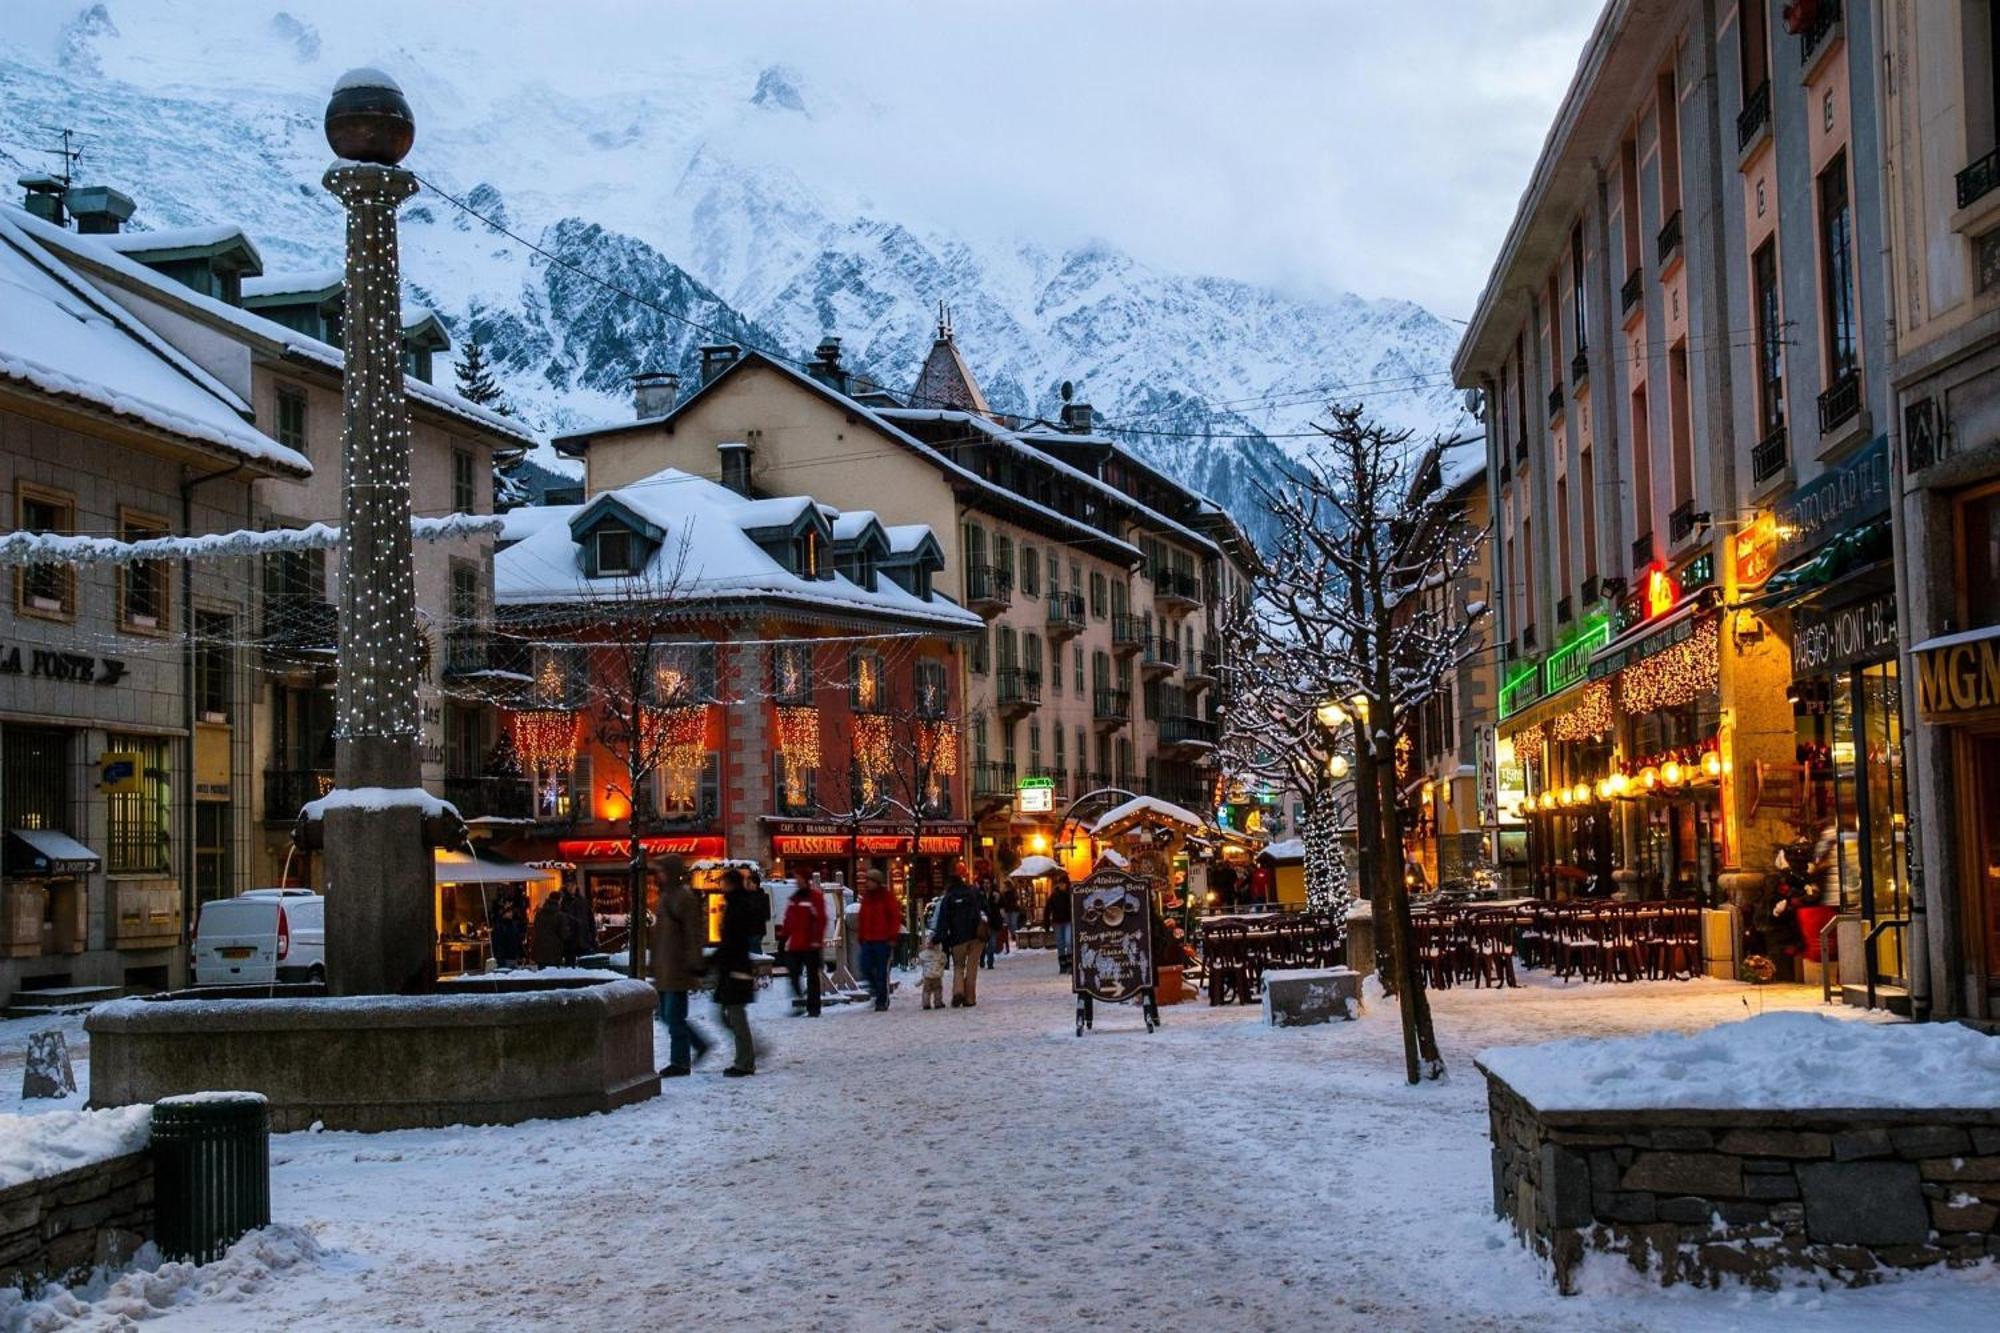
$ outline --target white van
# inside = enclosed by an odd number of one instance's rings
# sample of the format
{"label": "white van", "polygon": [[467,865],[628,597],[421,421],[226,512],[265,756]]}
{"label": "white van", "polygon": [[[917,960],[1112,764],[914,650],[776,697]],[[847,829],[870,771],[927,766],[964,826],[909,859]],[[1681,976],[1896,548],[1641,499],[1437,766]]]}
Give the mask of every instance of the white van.
{"label": "white van", "polygon": [[323,981],[325,968],[324,897],[303,889],[255,889],[233,898],[214,900],[200,905],[192,948],[192,980],[195,985],[267,985],[276,982]]}

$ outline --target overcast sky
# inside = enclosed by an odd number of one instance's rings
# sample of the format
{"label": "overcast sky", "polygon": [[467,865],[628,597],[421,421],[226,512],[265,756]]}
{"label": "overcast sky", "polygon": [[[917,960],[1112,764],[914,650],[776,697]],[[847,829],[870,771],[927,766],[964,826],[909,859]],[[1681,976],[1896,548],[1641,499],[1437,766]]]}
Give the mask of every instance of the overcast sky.
{"label": "overcast sky", "polygon": [[[205,86],[321,79],[238,43],[267,31],[281,8],[316,26],[327,61],[381,60],[418,91],[429,65],[448,64],[456,86],[496,93],[536,79],[586,98],[669,93],[688,69],[731,70],[726,86],[746,95],[759,67],[792,65],[821,128],[803,170],[816,186],[836,176],[885,216],[1028,235],[1059,247],[1097,236],[1170,268],[1263,281],[1302,296],[1340,290],[1417,299],[1451,318],[1468,315],[1598,8],[1597,0],[736,0],[431,0],[103,0],[124,41],[118,75],[173,83],[196,69]],[[38,26],[50,33],[81,7],[77,0],[0,0],[19,39]]]}

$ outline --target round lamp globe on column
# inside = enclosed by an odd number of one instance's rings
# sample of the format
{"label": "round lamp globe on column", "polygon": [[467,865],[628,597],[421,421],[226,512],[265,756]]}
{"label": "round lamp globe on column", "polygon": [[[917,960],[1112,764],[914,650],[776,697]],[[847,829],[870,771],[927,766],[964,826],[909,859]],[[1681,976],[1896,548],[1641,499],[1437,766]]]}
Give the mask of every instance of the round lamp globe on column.
{"label": "round lamp globe on column", "polygon": [[337,82],[325,113],[324,128],[328,144],[340,159],[389,166],[399,164],[413,145],[415,126],[412,112],[396,80],[377,68],[363,67],[348,71]]}
{"label": "round lamp globe on column", "polygon": [[1345,779],[1350,770],[1350,763],[1343,754],[1335,754],[1329,759],[1328,768],[1329,776],[1335,780]]}

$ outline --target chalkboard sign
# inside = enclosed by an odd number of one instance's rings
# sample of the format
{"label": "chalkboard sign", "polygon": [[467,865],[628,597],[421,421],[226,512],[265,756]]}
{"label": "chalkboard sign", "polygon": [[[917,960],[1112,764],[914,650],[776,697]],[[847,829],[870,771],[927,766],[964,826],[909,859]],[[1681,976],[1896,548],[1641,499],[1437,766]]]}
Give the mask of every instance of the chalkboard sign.
{"label": "chalkboard sign", "polygon": [[1156,968],[1153,937],[1154,889],[1151,879],[1106,867],[1071,888],[1074,949],[1071,987],[1077,998],[1077,1034],[1093,1025],[1093,1002],[1141,1002],[1149,1032],[1159,1023],[1155,994]]}

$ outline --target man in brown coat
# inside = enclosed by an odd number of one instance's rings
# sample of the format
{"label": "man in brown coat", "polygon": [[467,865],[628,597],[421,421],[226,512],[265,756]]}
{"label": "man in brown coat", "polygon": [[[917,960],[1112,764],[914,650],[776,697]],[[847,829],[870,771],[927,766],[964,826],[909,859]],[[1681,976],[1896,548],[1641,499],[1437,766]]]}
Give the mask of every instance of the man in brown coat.
{"label": "man in brown coat", "polygon": [[656,915],[652,943],[652,978],[659,995],[659,1011],[670,1038],[670,1063],[660,1071],[662,1077],[686,1076],[709,1048],[710,1040],[689,1021],[689,995],[700,987],[706,970],[707,912],[701,897],[688,886],[684,861],[669,854],[648,872],[656,893]]}

